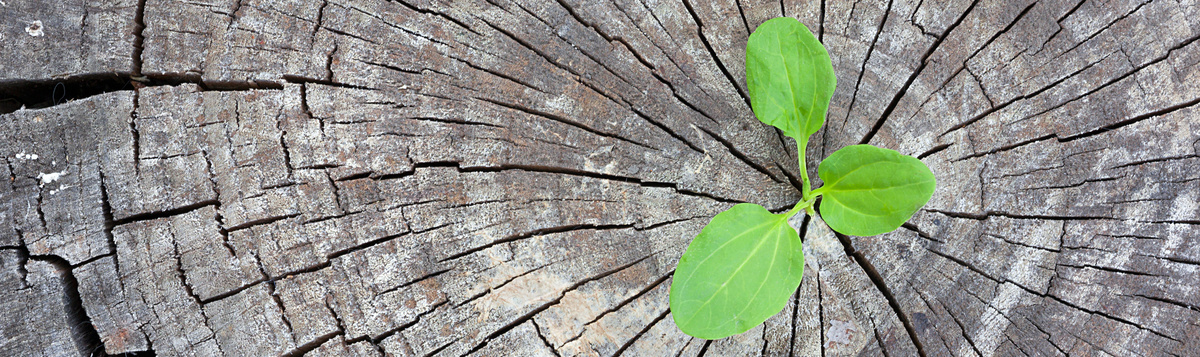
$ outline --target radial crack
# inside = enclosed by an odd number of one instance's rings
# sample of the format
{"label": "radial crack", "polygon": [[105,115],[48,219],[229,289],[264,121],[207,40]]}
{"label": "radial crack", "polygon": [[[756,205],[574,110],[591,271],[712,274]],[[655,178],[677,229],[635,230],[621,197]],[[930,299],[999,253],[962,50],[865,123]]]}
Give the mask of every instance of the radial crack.
{"label": "radial crack", "polygon": [[683,0],[684,5],[695,22],[697,27],[696,33],[699,38],[709,53],[712,59],[731,84],[744,100],[748,108],[752,108],[751,103],[748,93],[738,83],[735,78],[723,63],[704,34],[702,22],[691,4],[690,0]]}
{"label": "radial crack", "polygon": [[867,63],[869,62],[877,44],[879,38],[887,22],[887,20],[891,12],[893,1],[889,0],[880,23],[869,47],[859,72],[858,78],[856,81],[850,104],[847,108],[845,117],[842,123],[842,127],[844,127],[852,112],[857,98],[857,94],[861,85],[863,77],[866,71]]}
{"label": "radial crack", "polygon": [[840,233],[834,232],[840,242],[843,246],[847,254],[862,268],[864,272],[870,279],[880,293],[884,296],[892,310],[907,332],[919,355],[925,357],[926,355],[924,348],[909,317],[904,311],[883,278],[878,271],[870,261],[866,259],[865,255],[860,251],[855,250],[848,236]]}
{"label": "radial crack", "polygon": [[927,50],[920,61],[920,65],[909,77],[904,84],[896,94],[869,132],[860,140],[860,144],[868,144],[871,140],[882,127],[884,123],[895,109],[899,102],[906,93],[912,84],[929,63],[929,59],[944,41],[963,21],[972,11],[980,0],[974,0],[958,19],[948,27],[943,33]]}

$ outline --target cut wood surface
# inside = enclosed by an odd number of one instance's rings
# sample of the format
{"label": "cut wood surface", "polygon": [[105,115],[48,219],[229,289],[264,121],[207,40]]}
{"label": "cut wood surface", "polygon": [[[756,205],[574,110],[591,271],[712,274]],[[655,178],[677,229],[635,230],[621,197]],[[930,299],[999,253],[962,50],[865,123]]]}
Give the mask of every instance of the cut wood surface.
{"label": "cut wood surface", "polygon": [[[453,356],[830,356],[1195,355],[1200,345],[1200,11],[1194,1],[965,1],[557,0],[375,0],[47,1],[0,0],[0,199],[0,355]],[[852,238],[834,233],[817,217],[793,219],[803,238],[807,269],[799,289],[782,312],[746,333],[713,342],[692,338],[676,329],[667,306],[671,273],[688,243],[715,214],[741,201],[785,211],[800,197],[794,142],[754,118],[746,94],[743,49],[754,27],[776,16],[793,16],[810,26],[829,50],[839,81],[826,122],[808,149],[809,177],[823,157],[846,145],[869,143],[919,157],[935,173],[939,185],[930,203],[895,233]]]}

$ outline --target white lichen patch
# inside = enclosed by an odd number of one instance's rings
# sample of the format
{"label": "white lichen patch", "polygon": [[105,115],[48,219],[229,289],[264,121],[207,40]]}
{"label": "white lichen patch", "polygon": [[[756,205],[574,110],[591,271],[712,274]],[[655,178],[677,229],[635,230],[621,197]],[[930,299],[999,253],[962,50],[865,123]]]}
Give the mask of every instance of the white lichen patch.
{"label": "white lichen patch", "polygon": [[1196,192],[1191,190],[1185,190],[1176,196],[1171,205],[1171,217],[1175,217],[1183,219],[1188,219],[1194,216],[1197,211],[1200,210],[1200,205],[1197,201]]}
{"label": "white lichen patch", "polygon": [[17,153],[16,158],[20,160],[36,160],[40,157],[39,156],[35,154],[27,154],[24,152],[22,152],[18,154]]}
{"label": "white lichen patch", "polygon": [[44,36],[44,29],[42,21],[38,20],[34,20],[36,21],[29,22],[25,30],[30,36],[37,37]]}
{"label": "white lichen patch", "polygon": [[856,331],[855,325],[847,321],[831,320],[830,327],[826,334],[826,343],[824,348],[828,349],[835,344],[841,344],[849,346],[851,343],[851,339]]}
{"label": "white lichen patch", "polygon": [[41,182],[38,187],[44,186],[46,184],[52,183],[56,181],[69,172],[65,170],[60,172],[44,173],[38,173],[37,177]]}
{"label": "white lichen patch", "polygon": [[73,187],[70,185],[64,185],[60,187],[60,188],[49,191],[50,196],[51,195],[54,195],[64,190]]}

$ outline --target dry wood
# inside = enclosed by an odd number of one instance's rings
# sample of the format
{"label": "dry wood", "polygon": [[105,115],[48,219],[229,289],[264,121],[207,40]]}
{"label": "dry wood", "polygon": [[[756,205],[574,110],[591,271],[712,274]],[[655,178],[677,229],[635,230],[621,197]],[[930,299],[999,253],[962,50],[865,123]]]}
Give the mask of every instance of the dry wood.
{"label": "dry wood", "polygon": [[[508,1],[71,1],[60,3],[0,0],[0,178],[0,350],[19,355],[444,355],[448,356],[703,355],[1188,355],[1200,346],[1200,35],[1200,8],[1191,1],[883,1],[873,2],[725,0]],[[812,28],[830,50],[839,80],[826,124],[809,149],[810,177],[820,159],[846,144],[869,143],[918,156],[934,170],[940,184],[930,204],[897,232],[871,237],[838,236],[816,217],[792,222],[804,234],[807,269],[802,285],[782,313],[746,333],[717,341],[693,340],[674,327],[667,304],[670,275],[687,244],[712,216],[737,202],[754,202],[779,211],[799,199],[794,143],[753,118],[745,92],[745,39],[756,25],[776,16],[795,16]]]}

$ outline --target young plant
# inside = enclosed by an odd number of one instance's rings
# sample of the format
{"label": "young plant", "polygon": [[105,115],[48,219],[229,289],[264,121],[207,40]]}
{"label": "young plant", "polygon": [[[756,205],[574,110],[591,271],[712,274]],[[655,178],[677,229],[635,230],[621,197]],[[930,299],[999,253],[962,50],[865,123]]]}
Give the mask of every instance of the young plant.
{"label": "young plant", "polygon": [[804,209],[811,217],[816,197],[823,197],[820,204],[822,217],[830,228],[844,234],[867,237],[896,230],[930,199],[937,183],[930,169],[916,158],[870,145],[853,145],[838,150],[820,163],[818,173],[825,186],[812,190],[806,169],[805,152],[809,137],[821,128],[836,84],[836,79],[828,52],[807,27],[794,19],[783,17],[766,21],[749,37],[746,55],[746,76],[753,111],[759,120],[775,127],[796,140],[801,178],[801,200],[787,213],[773,214],[757,204],[741,203],[716,215],[690,244],[678,263],[669,292],[671,313],[676,324],[686,334],[705,339],[719,339],[750,330],[782,310],[801,282],[804,264],[802,244],[796,230],[788,224],[788,219]]}

